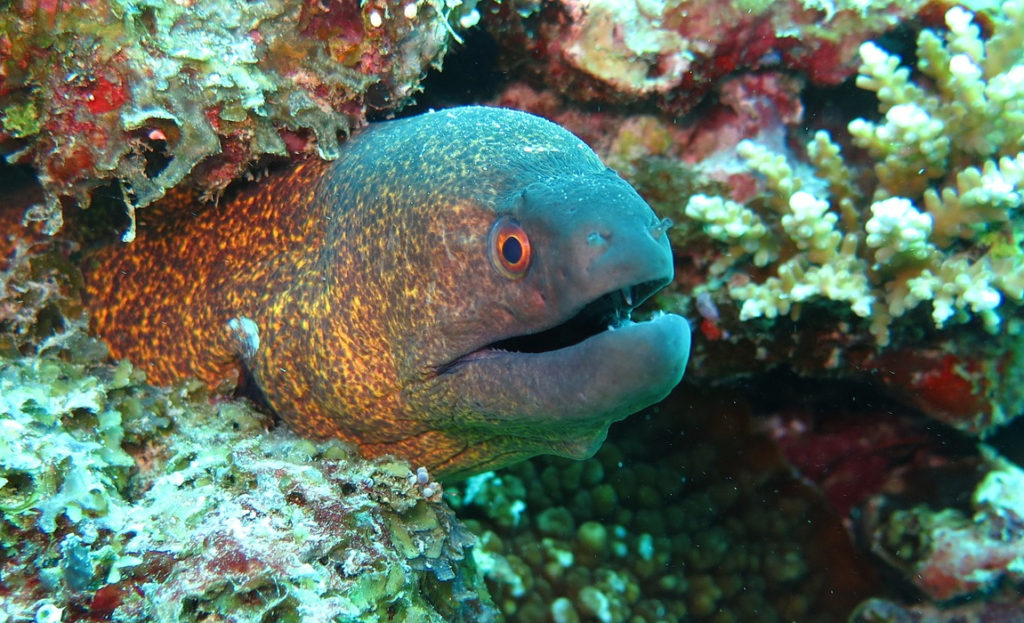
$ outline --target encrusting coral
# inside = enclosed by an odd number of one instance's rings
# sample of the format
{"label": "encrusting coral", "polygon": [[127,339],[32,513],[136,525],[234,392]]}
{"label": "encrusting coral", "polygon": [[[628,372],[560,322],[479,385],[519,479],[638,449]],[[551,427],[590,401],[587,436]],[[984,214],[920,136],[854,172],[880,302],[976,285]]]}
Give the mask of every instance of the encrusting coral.
{"label": "encrusting coral", "polygon": [[485,11],[483,22],[499,43],[507,71],[518,78],[545,85],[573,100],[634,109],[645,106],[678,117],[693,109],[717,84],[731,74],[780,68],[802,74],[818,84],[837,84],[853,72],[858,44],[866,39],[881,34],[919,11],[926,3],[918,1],[796,0],[687,0],[652,2],[637,0],[560,0],[542,3],[535,0],[506,0],[492,11]]}
{"label": "encrusting coral", "polygon": [[92,2],[23,2],[7,8],[0,17],[0,138],[6,160],[35,166],[46,196],[28,218],[45,222],[49,234],[61,227],[60,197],[70,197],[87,207],[92,189],[113,182],[121,184],[128,210],[153,202],[187,177],[214,195],[261,157],[316,150],[325,159],[337,155],[338,135],[364,123],[368,109],[385,110],[400,106],[415,92],[426,69],[442,59],[454,27],[475,21],[475,2],[427,0],[352,0],[239,2],[231,1],[100,0]]}
{"label": "encrusting coral", "polygon": [[[806,148],[813,170],[790,164],[786,157],[750,140],[739,143],[737,152],[764,181],[764,194],[743,204],[723,196],[696,194],[687,201],[686,215],[704,224],[704,233],[725,245],[725,250],[711,268],[711,275],[728,280],[728,295],[741,304],[740,320],[798,314],[805,303],[821,299],[841,303],[855,316],[870,319],[870,330],[880,345],[888,344],[893,323],[923,303],[930,303],[932,322],[939,329],[977,317],[990,332],[999,332],[1003,318],[1018,313],[1024,292],[1024,61],[1024,4],[1011,0],[992,16],[992,35],[984,39],[970,12],[957,6],[946,12],[947,34],[922,29],[917,41],[918,71],[927,78],[914,81],[898,57],[869,42],[861,46],[862,63],[856,85],[876,93],[882,120],[857,119],[848,125],[852,140],[874,160],[875,179],[868,195],[863,195],[839,148],[826,131],[818,131]],[[741,268],[749,260],[759,269],[756,273]]]}

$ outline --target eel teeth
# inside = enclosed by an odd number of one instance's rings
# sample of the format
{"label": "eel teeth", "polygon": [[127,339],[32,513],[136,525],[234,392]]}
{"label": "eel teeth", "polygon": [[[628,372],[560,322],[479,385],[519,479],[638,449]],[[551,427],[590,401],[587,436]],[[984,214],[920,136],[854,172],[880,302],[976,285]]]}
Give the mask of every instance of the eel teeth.
{"label": "eel teeth", "polygon": [[632,287],[626,287],[621,290],[623,299],[625,303],[629,308],[633,306]]}

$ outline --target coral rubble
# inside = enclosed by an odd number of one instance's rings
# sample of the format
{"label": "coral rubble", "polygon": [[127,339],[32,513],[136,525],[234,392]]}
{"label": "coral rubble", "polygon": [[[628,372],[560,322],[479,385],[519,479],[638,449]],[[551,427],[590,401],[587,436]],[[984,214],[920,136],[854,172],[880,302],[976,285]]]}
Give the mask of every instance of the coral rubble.
{"label": "coral rubble", "polygon": [[336,156],[338,135],[364,123],[367,108],[388,109],[401,105],[414,92],[427,66],[440,61],[455,26],[475,13],[474,3],[433,1],[275,0],[269,2],[129,0],[104,0],[93,2],[22,2],[0,14],[0,143],[7,161],[33,164],[45,188],[45,200],[28,217],[45,221],[50,234],[61,226],[60,197],[70,197],[87,206],[91,189],[113,180],[122,183],[128,208],[149,204],[189,175],[200,185],[215,194],[261,156],[314,149],[325,159]]}

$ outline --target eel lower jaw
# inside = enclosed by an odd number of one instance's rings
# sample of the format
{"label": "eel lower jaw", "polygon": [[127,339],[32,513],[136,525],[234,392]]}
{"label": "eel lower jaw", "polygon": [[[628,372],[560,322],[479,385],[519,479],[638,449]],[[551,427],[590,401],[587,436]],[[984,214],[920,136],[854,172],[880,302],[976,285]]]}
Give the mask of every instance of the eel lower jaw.
{"label": "eel lower jaw", "polygon": [[[691,335],[688,322],[679,315],[659,313],[644,321],[634,322],[628,318],[633,305],[642,300],[637,291],[614,290],[586,307],[571,320],[531,336],[501,340],[460,357],[429,381],[430,408],[442,416],[439,421],[459,415],[453,427],[457,434],[502,449],[502,453],[490,458],[488,463],[475,466],[471,471],[496,467],[542,453],[577,459],[591,457],[605,439],[609,425],[665,398],[681,380],[688,362]],[[563,333],[569,343],[562,343],[557,333]]]}
{"label": "eel lower jaw", "polygon": [[[542,451],[579,458],[596,448],[610,423],[621,419],[664,398],[681,380],[688,360],[690,345],[690,330],[686,319],[674,314],[658,314],[642,322],[624,321],[616,327],[601,331],[577,343],[554,350],[539,352],[518,352],[493,348],[481,349],[459,359],[457,364],[435,379],[450,389],[455,410],[470,409],[487,422],[505,421],[522,436],[550,436]],[[570,441],[584,451],[569,451]]]}

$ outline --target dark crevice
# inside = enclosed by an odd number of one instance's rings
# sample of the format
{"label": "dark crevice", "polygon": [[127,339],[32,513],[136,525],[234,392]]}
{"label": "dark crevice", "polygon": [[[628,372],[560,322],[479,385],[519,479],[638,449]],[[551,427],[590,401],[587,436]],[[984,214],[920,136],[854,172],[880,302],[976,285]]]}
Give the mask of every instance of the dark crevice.
{"label": "dark crevice", "polygon": [[463,33],[464,41],[454,45],[444,59],[440,70],[431,69],[422,83],[422,92],[415,97],[416,101],[404,108],[396,115],[390,112],[384,113],[373,118],[386,119],[392,116],[405,117],[425,112],[429,110],[481,103],[494,98],[507,78],[498,67],[498,47],[492,36],[482,28],[474,28]]}

